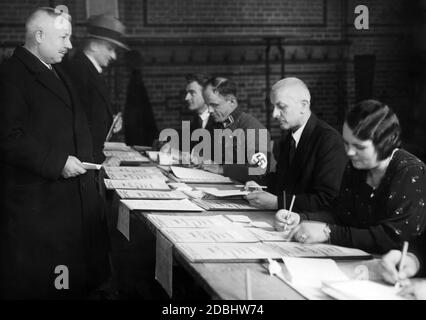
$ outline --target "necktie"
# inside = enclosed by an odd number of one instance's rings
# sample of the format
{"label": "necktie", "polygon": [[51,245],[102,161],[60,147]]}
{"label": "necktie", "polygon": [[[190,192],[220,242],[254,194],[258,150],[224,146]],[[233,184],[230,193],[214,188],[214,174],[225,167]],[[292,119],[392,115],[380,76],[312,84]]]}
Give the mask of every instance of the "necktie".
{"label": "necktie", "polygon": [[290,133],[290,145],[288,158],[289,160],[289,166],[291,166],[293,160],[296,152],[296,143],[292,135]]}
{"label": "necktie", "polygon": [[53,67],[54,66],[50,66],[50,70],[57,79],[60,79],[59,75],[57,73]]}
{"label": "necktie", "polygon": [[197,127],[198,128],[202,128],[202,125],[203,121],[201,117],[199,116],[197,116],[197,125],[196,123]]}

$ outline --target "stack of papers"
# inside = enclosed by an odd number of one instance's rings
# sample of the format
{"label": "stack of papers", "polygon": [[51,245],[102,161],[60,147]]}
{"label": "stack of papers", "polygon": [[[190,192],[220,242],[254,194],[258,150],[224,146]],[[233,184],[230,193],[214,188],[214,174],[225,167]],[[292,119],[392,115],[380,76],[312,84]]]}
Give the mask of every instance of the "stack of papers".
{"label": "stack of papers", "polygon": [[177,243],[176,248],[191,262],[252,262],[264,260],[277,256],[269,247],[262,243],[183,243]]}
{"label": "stack of papers", "polygon": [[122,180],[118,180],[104,179],[104,182],[107,189],[128,189],[151,190],[156,190],[169,191],[170,189],[168,185],[164,181],[157,179],[152,179]]}
{"label": "stack of papers", "polygon": [[204,188],[198,187],[197,189],[202,191],[207,194],[218,198],[230,198],[228,197],[237,198],[242,198],[242,197],[247,195],[251,192],[247,191],[235,190],[219,190],[216,188]]}
{"label": "stack of papers", "polygon": [[199,212],[204,210],[191,202],[187,199],[183,199],[181,200],[120,200],[127,208],[131,210],[154,211],[172,211],[176,212],[180,211]]}
{"label": "stack of papers", "polygon": [[150,161],[147,157],[143,156],[139,153],[136,151],[124,151],[108,150],[104,150],[103,152],[106,157],[111,157],[119,159],[120,161],[131,162],[150,162]]}
{"label": "stack of papers", "polygon": [[296,242],[264,242],[272,249],[276,252],[282,257],[292,257],[321,258],[344,259],[370,259],[373,257],[366,252],[359,249],[349,248],[338,246],[326,244],[304,244]]}
{"label": "stack of papers", "polygon": [[186,199],[187,197],[185,194],[179,191],[161,191],[139,190],[133,190],[121,189],[117,189],[116,191],[118,195],[119,195],[121,199],[152,199],[150,200],[159,199],[164,199],[162,200],[171,199]]}
{"label": "stack of papers", "polygon": [[165,228],[207,228],[216,227],[231,226],[230,220],[225,219],[222,215],[210,216],[188,216],[164,215],[148,214],[147,217],[150,221],[160,229]]}
{"label": "stack of papers", "polygon": [[158,174],[158,175],[162,174],[162,171],[158,168],[154,166],[150,167],[132,166],[110,166],[103,169],[105,170],[105,171],[108,175],[113,174]]}
{"label": "stack of papers", "polygon": [[114,172],[111,172],[107,173],[109,179],[116,180],[159,180],[166,181],[169,179],[161,173],[153,173],[155,174],[147,173],[128,173]]}
{"label": "stack of papers", "polygon": [[178,182],[193,183],[233,183],[231,179],[223,176],[202,170],[197,169],[187,168],[172,166],[171,169],[172,173],[171,178]]}
{"label": "stack of papers", "polygon": [[206,210],[211,211],[243,211],[250,210],[259,211],[263,210],[249,204],[246,200],[212,200],[196,199],[192,199],[193,202]]}
{"label": "stack of papers", "polygon": [[259,242],[259,240],[252,234],[244,228],[228,227],[215,227],[211,228],[169,228],[161,229],[161,231],[167,238],[175,243],[244,243]]}

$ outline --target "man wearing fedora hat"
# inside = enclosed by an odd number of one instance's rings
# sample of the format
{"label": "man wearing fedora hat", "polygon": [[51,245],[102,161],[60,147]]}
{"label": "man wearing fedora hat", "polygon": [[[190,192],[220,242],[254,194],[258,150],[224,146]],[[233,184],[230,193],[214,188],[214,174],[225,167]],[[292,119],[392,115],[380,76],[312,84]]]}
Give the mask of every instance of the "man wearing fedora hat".
{"label": "man wearing fedora hat", "polygon": [[[102,70],[117,58],[116,50],[118,47],[126,50],[130,50],[123,42],[125,27],[118,19],[108,15],[96,15],[89,18],[87,22],[87,37],[84,42],[82,48],[71,57],[66,65],[73,81],[86,112],[92,137],[95,163],[102,163],[105,159],[103,152],[103,146],[113,121],[113,111],[110,100],[109,92],[102,75]],[[115,133],[121,130],[121,117],[115,126],[113,132]]]}

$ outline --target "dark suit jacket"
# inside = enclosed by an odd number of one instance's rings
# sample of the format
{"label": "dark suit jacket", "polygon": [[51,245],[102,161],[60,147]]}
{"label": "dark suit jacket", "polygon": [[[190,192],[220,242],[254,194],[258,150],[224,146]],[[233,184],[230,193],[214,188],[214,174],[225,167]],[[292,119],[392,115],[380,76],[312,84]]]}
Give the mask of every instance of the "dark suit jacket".
{"label": "dark suit jacket", "polygon": [[[257,119],[241,110],[238,106],[231,114],[222,126],[222,129],[231,131],[235,134],[240,129],[244,134],[243,142],[244,148],[239,145],[238,138],[226,135],[224,137],[222,147],[223,145],[222,161],[223,165],[224,175],[241,182],[246,182],[250,180],[258,181],[264,177],[268,172],[270,159],[270,136],[268,131]],[[256,165],[252,165],[251,160],[252,155],[261,151],[266,157],[268,161],[268,166],[264,169]],[[226,161],[226,154],[233,153],[233,163],[229,165]],[[230,140],[232,144],[232,149],[226,149],[226,140]],[[243,152],[243,163],[238,163],[238,154]],[[220,148],[219,141],[214,141],[214,145]],[[213,159],[217,159],[216,153]],[[232,121],[229,125],[225,123]]]}
{"label": "dark suit jacket", "polygon": [[113,119],[113,112],[107,87],[103,78],[98,72],[93,64],[83,52],[78,52],[68,60],[64,65],[68,72],[79,97],[82,103],[89,124],[89,128],[92,136],[92,141],[94,152],[94,159],[96,163],[102,163],[105,159],[103,152],[104,143]]}
{"label": "dark suit jacket", "polygon": [[[1,154],[0,169],[2,178],[0,240],[1,245],[0,270],[0,296],[4,298],[72,298],[79,297],[105,280],[109,273],[108,258],[109,243],[104,215],[92,172],[69,179],[62,178],[61,173],[68,156],[72,155],[83,161],[93,161],[90,134],[85,115],[79,104],[69,80],[60,67],[54,67],[61,80],[32,54],[22,47],[17,47],[12,57],[0,65],[0,150]],[[55,267],[61,265],[68,266],[70,290],[57,290],[54,285]]]}
{"label": "dark suit jacket", "polygon": [[341,135],[333,128],[312,114],[307,123],[301,136],[291,167],[288,167],[288,155],[290,144],[289,142],[290,134],[286,135],[281,142],[280,151],[277,163],[277,171],[275,177],[273,192],[278,196],[278,207],[283,209],[283,190],[286,190],[286,198],[287,210],[290,205],[292,195],[296,195],[296,199],[294,205],[293,211],[310,211],[328,208],[331,203],[338,194],[340,187],[341,181],[347,160]]}

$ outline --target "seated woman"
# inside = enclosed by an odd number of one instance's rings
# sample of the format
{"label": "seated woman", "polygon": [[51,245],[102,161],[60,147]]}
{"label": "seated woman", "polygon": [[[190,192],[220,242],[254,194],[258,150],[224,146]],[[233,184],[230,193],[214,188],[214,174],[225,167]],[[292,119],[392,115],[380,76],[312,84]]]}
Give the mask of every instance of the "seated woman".
{"label": "seated woman", "polygon": [[392,249],[399,249],[404,241],[416,240],[425,228],[426,219],[426,165],[413,155],[400,148],[400,126],[397,117],[389,107],[375,100],[365,100],[349,110],[343,126],[343,136],[346,152],[350,161],[345,171],[339,195],[334,204],[332,212],[306,212],[298,214],[284,210],[277,211],[275,224],[288,226],[292,230],[290,236],[297,241],[306,243],[327,242],[337,245],[362,249],[372,253],[385,253]]}

